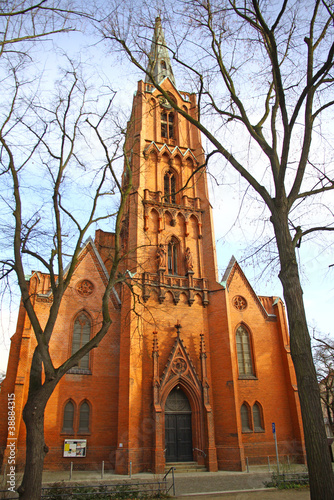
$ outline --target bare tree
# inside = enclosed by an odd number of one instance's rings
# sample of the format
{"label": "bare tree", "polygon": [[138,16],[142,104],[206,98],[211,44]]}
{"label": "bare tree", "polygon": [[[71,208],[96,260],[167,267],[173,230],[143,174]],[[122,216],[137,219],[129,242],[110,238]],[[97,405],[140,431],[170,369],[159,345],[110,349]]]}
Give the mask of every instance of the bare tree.
{"label": "bare tree", "polygon": [[[49,88],[43,95],[36,53],[31,50],[36,42],[77,28],[74,21],[85,14],[75,11],[73,2],[45,0],[35,2],[28,0],[8,0],[0,6],[1,37],[0,44],[0,62],[2,71],[1,90],[2,99],[0,129],[1,227],[6,239],[2,248],[0,280],[7,281],[15,273],[24,306],[34,331],[37,343],[31,367],[28,399],[24,409],[23,416],[27,431],[26,444],[26,465],[22,483],[19,489],[20,498],[32,500],[40,497],[43,463],[47,448],[44,441],[44,411],[48,400],[62,376],[93,348],[97,346],[106,334],[111,323],[109,312],[109,300],[114,286],[127,277],[119,274],[119,264],[121,260],[120,239],[121,218],[131,186],[131,174],[127,157],[124,164],[128,173],[126,186],[121,186],[115,166],[122,156],[122,135],[119,130],[110,135],[110,124],[113,120],[112,109],[113,92],[109,89],[109,99],[104,108],[96,109],[97,91],[92,94],[80,72],[78,65],[69,63],[57,86],[58,94],[52,96]],[[100,219],[114,219],[115,239],[112,267],[101,305],[103,319],[95,336],[56,369],[50,355],[49,346],[62,299],[74,273],[82,244],[90,228]],[[33,299],[26,276],[34,265],[50,275],[52,301],[46,323],[42,324],[33,307]],[[85,204],[76,213],[70,203],[75,188],[83,178],[88,180],[80,183]],[[114,210],[100,210],[105,197],[115,199]],[[109,128],[108,135],[104,126],[107,119]],[[77,207],[79,203],[78,197],[73,200]]]}
{"label": "bare tree", "polygon": [[[20,83],[17,68],[13,68],[12,98],[9,102],[7,112],[0,127],[1,157],[1,177],[6,189],[2,192],[3,224],[12,244],[7,246],[10,255],[2,257],[2,277],[6,278],[11,273],[15,273],[22,297],[22,301],[32,325],[37,342],[31,365],[28,399],[23,412],[23,418],[27,429],[26,448],[26,464],[23,480],[19,489],[20,499],[39,499],[44,459],[47,449],[44,440],[44,411],[51,394],[62,376],[93,348],[97,346],[108,331],[112,321],[109,314],[110,296],[114,287],[118,282],[126,280],[127,276],[119,274],[119,265],[122,258],[120,244],[121,219],[131,186],[131,171],[126,157],[127,184],[122,187],[114,166],[122,156],[122,137],[115,133],[114,137],[107,136],[103,125],[107,119],[110,129],[112,98],[103,112],[90,111],[93,101],[77,67],[71,65],[58,84],[59,93],[55,99],[44,100],[36,94],[28,99],[24,93],[24,86]],[[115,230],[115,246],[112,258],[112,267],[101,305],[102,320],[98,331],[91,340],[55,369],[49,348],[62,299],[74,273],[83,241],[93,223],[113,217]],[[50,275],[52,300],[46,324],[42,324],[33,307],[33,297],[25,277],[32,263]],[[81,183],[81,196],[85,201],[85,206],[79,211],[79,198],[75,196],[74,186],[80,182],[80,176],[88,178],[87,184]],[[115,211],[101,211],[101,204],[106,197],[118,199],[113,203]],[[14,223],[7,222],[11,211]],[[101,154],[96,154],[100,146]],[[35,188],[37,178],[39,186]]]}
{"label": "bare tree", "polygon": [[[87,115],[85,108],[85,93],[80,87],[76,73],[72,71],[68,93],[52,108],[47,110],[50,117],[38,123],[40,130],[20,120],[11,125],[18,92],[16,92],[7,122],[1,127],[0,136],[2,147],[2,175],[10,177],[12,184],[12,199],[6,201],[13,209],[15,224],[13,231],[13,257],[3,262],[6,274],[12,270],[16,273],[24,305],[32,325],[37,341],[31,367],[28,399],[24,409],[23,416],[27,431],[26,456],[26,465],[22,484],[19,490],[21,499],[38,499],[41,483],[44,457],[47,450],[44,441],[44,411],[48,400],[61,377],[92,349],[97,346],[106,334],[111,323],[109,312],[109,302],[113,287],[126,278],[118,276],[118,269],[121,258],[120,243],[120,222],[131,185],[131,181],[122,189],[115,172],[114,162],[119,156],[119,139],[114,144],[114,149],[111,154],[100,130],[104,119],[108,116],[109,106],[101,118],[94,120]],[[59,367],[55,368],[49,352],[49,346],[61,301],[74,273],[83,240],[92,224],[108,217],[115,217],[115,247],[109,280],[103,297],[102,310],[103,319],[99,330],[93,338]],[[105,157],[90,190],[91,204],[83,219],[74,217],[72,209],[63,199],[71,185],[67,186],[66,177],[69,170],[82,165],[76,146],[77,137],[83,134],[89,125],[94,129],[105,153]],[[31,214],[29,204],[20,186],[20,181],[27,175],[35,157],[39,152],[44,166],[44,175],[49,174],[52,186],[49,197],[52,204],[52,221],[39,215],[46,203]],[[50,275],[52,302],[46,324],[44,328],[34,310],[32,298],[27,281],[25,256],[32,258]],[[10,137],[18,126],[24,126],[35,138],[31,153],[23,156],[16,151]],[[99,215],[99,202],[106,193],[119,193],[120,204],[114,213]],[[57,129],[50,135],[46,129],[52,122]],[[69,230],[71,235],[71,244],[65,243]],[[76,93],[82,94],[82,103],[78,103]],[[48,256],[45,249],[51,249]],[[41,374],[44,369],[45,381]]]}
{"label": "bare tree", "polygon": [[252,189],[265,208],[277,246],[280,266],[279,277],[281,281],[287,310],[291,339],[291,353],[297,377],[304,429],[312,499],[332,499],[334,495],[334,481],[323,421],[316,373],[313,362],[296,250],[312,234],[333,231],[333,208],[332,197],[326,196],[334,190],[333,156],[330,131],[325,127],[332,117],[333,99],[333,79],[334,35],[332,2],[317,0],[310,2],[285,0],[275,5],[271,2],[254,0],[240,1],[191,0],[179,2],[164,2],[160,11],[164,24],[170,31],[168,49],[174,61],[174,68],[187,78],[186,83],[198,93],[199,113],[197,119],[177,106],[169,94],[163,90],[147,62],[150,55],[149,44],[153,34],[155,9],[146,2],[130,7],[124,3],[112,16],[95,25],[106,42],[115,42],[161,93],[161,98],[198,128],[211,144],[210,156],[219,155],[224,165],[232,168]]}
{"label": "bare tree", "polygon": [[75,30],[74,20],[80,16],[80,12],[75,12],[73,2],[68,1],[56,2],[52,0],[40,0],[35,2],[31,0],[8,0],[1,3],[0,10],[0,20],[1,24],[0,41],[0,56],[10,55],[12,58],[14,54],[24,57],[28,55],[28,47],[35,42],[58,34]]}

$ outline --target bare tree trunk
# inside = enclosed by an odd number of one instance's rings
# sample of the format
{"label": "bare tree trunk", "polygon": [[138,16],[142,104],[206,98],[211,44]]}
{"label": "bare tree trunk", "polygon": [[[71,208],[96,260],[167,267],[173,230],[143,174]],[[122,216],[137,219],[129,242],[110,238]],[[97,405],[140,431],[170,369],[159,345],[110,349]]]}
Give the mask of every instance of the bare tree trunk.
{"label": "bare tree trunk", "polygon": [[45,456],[48,451],[44,438],[44,420],[45,408],[50,397],[59,379],[55,378],[49,381],[45,381],[41,386],[42,362],[37,347],[35,350],[31,365],[30,380],[28,398],[23,411],[23,418],[26,428],[26,460],[24,474],[22,482],[18,490],[20,499],[25,500],[39,500],[41,495],[42,479],[43,468]]}
{"label": "bare tree trunk", "polygon": [[23,417],[26,427],[26,461],[23,479],[21,484],[18,490],[20,499],[25,500],[36,500],[40,499],[42,482],[42,476],[44,460],[47,450],[44,439],[44,411],[45,405],[38,404],[39,407],[36,407],[34,401],[28,401],[23,411]]}
{"label": "bare tree trunk", "polygon": [[291,352],[296,374],[301,408],[310,481],[311,500],[334,500],[334,478],[321,405],[319,388],[311,350],[311,343],[307,325],[302,291],[295,252],[295,247],[292,241],[288,226],[288,217],[284,214],[275,213],[272,217],[280,258],[281,268],[279,277],[283,286],[283,290],[289,321]]}

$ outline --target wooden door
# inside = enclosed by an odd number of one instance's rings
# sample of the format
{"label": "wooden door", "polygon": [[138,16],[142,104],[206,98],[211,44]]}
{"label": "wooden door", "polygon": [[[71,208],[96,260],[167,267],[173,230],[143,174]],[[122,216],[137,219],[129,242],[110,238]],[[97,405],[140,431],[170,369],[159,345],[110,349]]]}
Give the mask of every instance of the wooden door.
{"label": "wooden door", "polygon": [[165,415],[165,430],[166,452],[166,462],[178,462],[191,461],[193,460],[192,447],[191,417],[191,414],[187,413],[176,414],[169,413]]}

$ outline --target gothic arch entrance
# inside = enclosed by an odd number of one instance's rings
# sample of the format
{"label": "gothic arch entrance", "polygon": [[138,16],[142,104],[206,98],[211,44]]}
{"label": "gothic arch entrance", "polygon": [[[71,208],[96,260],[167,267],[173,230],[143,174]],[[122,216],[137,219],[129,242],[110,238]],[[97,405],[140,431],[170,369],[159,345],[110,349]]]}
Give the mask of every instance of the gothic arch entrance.
{"label": "gothic arch entrance", "polygon": [[193,459],[192,444],[192,413],[189,401],[186,395],[179,386],[176,386],[167,397],[165,405],[165,434],[166,462],[179,462],[192,461]]}

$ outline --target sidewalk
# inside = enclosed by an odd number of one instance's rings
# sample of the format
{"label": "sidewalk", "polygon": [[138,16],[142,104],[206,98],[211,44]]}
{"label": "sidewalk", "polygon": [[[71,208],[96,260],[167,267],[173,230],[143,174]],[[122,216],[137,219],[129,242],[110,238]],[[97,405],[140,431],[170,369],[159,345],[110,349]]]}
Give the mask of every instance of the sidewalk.
{"label": "sidewalk", "polygon": [[230,492],[226,492],[215,495],[205,493],[201,495],[182,496],[174,497],[178,500],[206,500],[204,499],[213,500],[282,500],[310,500],[310,494],[308,489],[296,489],[284,490],[268,489],[266,490],[246,491]]}
{"label": "sidewalk", "polygon": [[[250,472],[229,472],[225,471],[192,473],[175,473],[175,482],[176,498],[184,500],[203,500],[207,498],[211,500],[221,499],[226,500],[287,500],[291,499],[298,500],[310,500],[310,495],[308,489],[286,490],[266,489],[264,483],[271,480],[271,474],[265,466],[250,467]],[[156,481],[162,480],[163,476],[150,473],[133,474],[132,477],[115,474],[111,471],[106,471],[102,480],[100,471],[73,471],[71,482],[69,478],[69,472],[59,471],[44,471],[43,476],[43,484],[63,481],[67,483],[108,484],[112,483]],[[293,465],[293,472],[300,472],[305,471],[305,466]]]}

